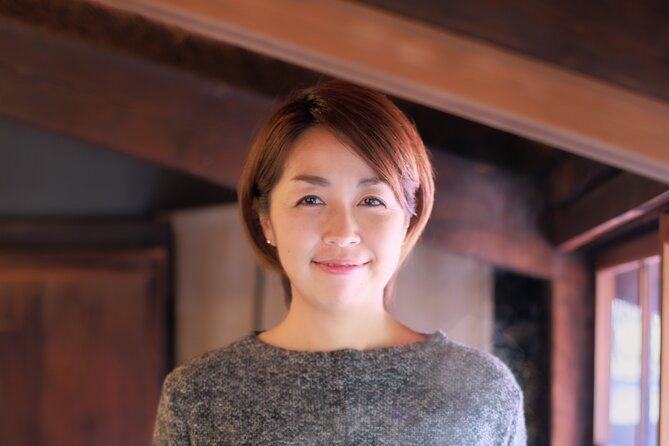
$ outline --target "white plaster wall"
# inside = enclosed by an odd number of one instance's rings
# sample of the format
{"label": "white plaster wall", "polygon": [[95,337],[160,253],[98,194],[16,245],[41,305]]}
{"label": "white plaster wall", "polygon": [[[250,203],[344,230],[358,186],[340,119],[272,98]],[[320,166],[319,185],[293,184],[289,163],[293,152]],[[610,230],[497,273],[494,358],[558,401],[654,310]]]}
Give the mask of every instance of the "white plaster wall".
{"label": "white plaster wall", "polygon": [[[199,354],[225,345],[248,334],[253,330],[269,328],[279,322],[286,312],[280,280],[276,274],[265,272],[259,308],[255,308],[254,293],[257,278],[255,259],[243,233],[235,204],[217,207],[176,212],[172,217],[175,240],[175,324],[176,362],[181,363]],[[391,311],[402,322],[421,332],[431,332],[440,328],[452,339],[490,351],[493,317],[490,267],[477,261],[447,253],[424,242],[419,242],[399,275]]]}
{"label": "white plaster wall", "polygon": [[395,295],[391,303],[390,311],[396,318],[415,330],[426,333],[441,329],[452,339],[491,352],[494,317],[494,307],[491,284],[492,280],[491,267],[477,260],[451,254],[421,240],[416,246],[398,276],[395,291]]}
{"label": "white plaster wall", "polygon": [[253,300],[255,261],[241,230],[236,206],[222,206],[174,213],[172,218],[175,241],[175,331],[176,362],[181,363],[206,351],[223,346],[249,333],[253,324]]}

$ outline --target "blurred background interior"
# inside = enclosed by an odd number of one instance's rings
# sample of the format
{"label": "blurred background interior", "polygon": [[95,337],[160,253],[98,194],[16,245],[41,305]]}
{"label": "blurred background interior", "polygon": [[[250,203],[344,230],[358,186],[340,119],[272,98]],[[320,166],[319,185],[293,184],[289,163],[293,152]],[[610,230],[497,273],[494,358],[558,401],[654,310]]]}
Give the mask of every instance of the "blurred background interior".
{"label": "blurred background interior", "polygon": [[496,354],[510,366],[525,392],[529,445],[669,445],[669,379],[669,338],[666,332],[669,268],[663,267],[669,241],[669,7],[659,2],[470,1],[462,2],[379,0],[323,1],[3,0],[0,10],[0,445],[149,445],[162,379],[176,364],[278,322],[285,313],[279,281],[256,265],[241,229],[235,203],[235,187],[250,140],[273,105],[289,91],[335,76],[386,91],[414,121],[432,154],[437,180],[435,210],[424,236],[401,273],[391,311],[412,328],[426,332],[440,329],[456,340]]}

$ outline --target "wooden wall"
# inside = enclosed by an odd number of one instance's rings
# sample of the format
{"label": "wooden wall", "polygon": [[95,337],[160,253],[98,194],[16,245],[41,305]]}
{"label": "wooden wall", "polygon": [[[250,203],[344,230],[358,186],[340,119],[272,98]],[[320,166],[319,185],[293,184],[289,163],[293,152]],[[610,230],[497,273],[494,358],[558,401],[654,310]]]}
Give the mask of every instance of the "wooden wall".
{"label": "wooden wall", "polygon": [[98,225],[14,223],[10,225],[0,224],[0,392],[0,444],[31,444],[51,445],[72,444],[116,445],[121,444],[149,444],[162,380],[170,365],[170,309],[169,250],[164,238],[164,227],[153,225]]}

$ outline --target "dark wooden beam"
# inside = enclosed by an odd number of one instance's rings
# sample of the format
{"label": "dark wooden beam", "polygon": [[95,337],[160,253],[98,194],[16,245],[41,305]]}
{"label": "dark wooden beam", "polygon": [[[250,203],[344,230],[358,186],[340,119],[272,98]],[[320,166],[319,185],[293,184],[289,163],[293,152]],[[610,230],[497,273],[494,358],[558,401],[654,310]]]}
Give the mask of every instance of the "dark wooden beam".
{"label": "dark wooden beam", "polygon": [[[0,2],[0,14],[34,26],[90,43],[98,47],[122,52],[165,65],[268,97],[281,97],[293,89],[313,84],[327,76],[310,70],[174,27],[167,26],[132,13],[113,9],[83,0],[22,0],[18,2]],[[393,98],[396,103],[414,120],[426,144],[466,157],[488,162],[518,172],[527,172],[553,153],[554,149],[487,126],[408,101]],[[212,60],[226,62],[212,64]]]}
{"label": "dark wooden beam", "polygon": [[329,0],[312,1],[286,0],[279,3],[253,0],[243,2],[196,0],[185,2],[173,0],[96,0],[95,3],[139,14],[145,17],[331,75],[374,87],[403,98],[532,139],[663,181],[669,181],[669,152],[665,148],[669,137],[669,104],[505,50],[358,4]]}
{"label": "dark wooden beam", "polygon": [[511,0],[500,2],[493,0],[472,0],[464,2],[452,2],[436,0],[409,2],[402,0],[355,0],[360,3],[376,7],[474,38],[598,78],[669,102],[669,65],[664,57],[669,49],[669,42],[658,38],[664,33],[669,19],[669,8],[652,1],[607,0],[604,4],[597,2],[562,2]]}
{"label": "dark wooden beam", "polygon": [[553,229],[553,243],[565,252],[577,249],[593,241],[604,234],[621,227],[668,203],[669,203],[669,185],[651,180],[627,172],[623,172],[577,199],[576,201],[562,208],[554,210],[547,218]]}
{"label": "dark wooden beam", "polygon": [[252,137],[271,107],[273,102],[258,95],[232,88],[224,84],[196,77],[168,67],[140,60],[131,56],[64,37],[52,32],[37,29],[6,19],[0,19],[0,114],[76,139],[135,156],[192,174],[234,189]]}
{"label": "dark wooden beam", "polygon": [[476,258],[503,268],[538,277],[551,278],[555,276],[555,249],[537,229],[536,220],[538,199],[534,188],[528,187],[526,180],[516,177],[489,165],[474,162],[435,151],[432,158],[436,173],[436,194],[433,214],[425,233],[425,238],[448,251]]}
{"label": "dark wooden beam", "polygon": [[15,19],[24,23],[92,44],[99,48],[111,49],[165,65],[228,85],[255,92],[266,97],[276,97],[284,95],[297,87],[311,85],[323,75],[310,70],[212,39],[133,14],[83,0],[0,0],[0,15]]}

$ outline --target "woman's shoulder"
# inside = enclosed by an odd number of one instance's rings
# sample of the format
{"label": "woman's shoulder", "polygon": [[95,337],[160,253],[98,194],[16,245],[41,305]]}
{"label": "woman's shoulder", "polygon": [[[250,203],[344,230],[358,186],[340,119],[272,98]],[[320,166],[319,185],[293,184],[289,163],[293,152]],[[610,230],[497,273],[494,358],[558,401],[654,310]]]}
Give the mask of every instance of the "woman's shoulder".
{"label": "woman's shoulder", "polygon": [[435,355],[440,363],[440,367],[433,367],[440,372],[435,372],[436,380],[443,383],[444,392],[440,394],[446,401],[450,401],[458,413],[467,413],[471,422],[469,426],[477,430],[487,431],[489,438],[499,439],[499,444],[526,444],[524,413],[524,399],[522,390],[512,372],[504,362],[490,353],[450,340],[443,336],[440,343],[440,353]]}
{"label": "woman's shoulder", "polygon": [[432,363],[429,369],[435,374],[435,378],[441,381],[451,383],[464,391],[487,393],[498,397],[516,401],[522,400],[522,392],[513,374],[507,365],[493,355],[476,348],[459,343],[446,337],[443,333],[439,333],[432,354]]}
{"label": "woman's shoulder", "polygon": [[218,382],[223,382],[233,377],[237,374],[242,374],[252,350],[254,335],[249,335],[228,345],[197,356],[178,366],[167,375],[164,386],[169,391],[187,394],[195,393],[196,388],[206,388]]}

